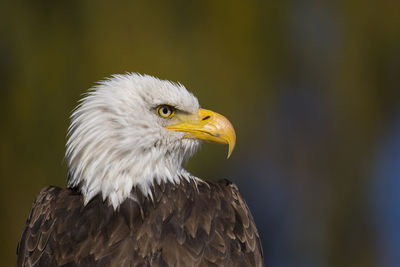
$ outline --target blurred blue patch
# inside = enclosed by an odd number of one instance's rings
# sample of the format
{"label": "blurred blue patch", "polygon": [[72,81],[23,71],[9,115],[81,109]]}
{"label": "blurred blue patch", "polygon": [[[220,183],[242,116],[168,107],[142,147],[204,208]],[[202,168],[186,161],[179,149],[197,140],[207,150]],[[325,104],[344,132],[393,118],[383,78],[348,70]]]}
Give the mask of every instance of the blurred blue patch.
{"label": "blurred blue patch", "polygon": [[383,139],[378,156],[377,163],[372,181],[371,196],[373,217],[376,224],[377,244],[380,261],[380,266],[389,267],[395,267],[400,266],[400,114],[399,114],[387,131],[383,131],[387,134]]}

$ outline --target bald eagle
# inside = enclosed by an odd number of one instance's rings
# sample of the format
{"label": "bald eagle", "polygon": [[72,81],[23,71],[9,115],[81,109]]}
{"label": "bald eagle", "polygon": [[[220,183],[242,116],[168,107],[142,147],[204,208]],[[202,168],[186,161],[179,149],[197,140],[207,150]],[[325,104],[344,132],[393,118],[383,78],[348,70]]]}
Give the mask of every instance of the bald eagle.
{"label": "bald eagle", "polygon": [[231,123],[220,114],[200,108],[197,98],[182,85],[150,76],[129,73],[124,75],[116,75],[99,83],[91,89],[72,113],[66,148],[66,160],[68,167],[67,189],[51,186],[43,188],[35,200],[17,249],[17,266],[263,266],[263,258],[259,235],[249,210],[237,187],[227,180],[212,182],[195,177],[182,167],[182,163],[196,152],[202,140],[225,144],[229,146],[228,158],[234,148],[236,136]]}

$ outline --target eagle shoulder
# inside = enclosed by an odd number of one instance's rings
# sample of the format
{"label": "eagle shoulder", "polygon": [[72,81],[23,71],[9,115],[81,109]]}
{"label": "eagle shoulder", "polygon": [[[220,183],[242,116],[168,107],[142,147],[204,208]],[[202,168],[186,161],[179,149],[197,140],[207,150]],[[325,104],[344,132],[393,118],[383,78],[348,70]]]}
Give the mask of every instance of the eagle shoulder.
{"label": "eagle shoulder", "polygon": [[43,189],[35,199],[31,212],[28,218],[20,241],[17,248],[17,266],[135,266],[144,262],[144,259],[137,254],[138,248],[132,237],[133,230],[141,225],[135,222],[140,221],[138,205],[132,201],[127,201],[116,211],[98,195],[85,206],[82,194],[76,189],[52,187],[48,187]]}
{"label": "eagle shoulder", "polygon": [[[263,254],[258,232],[250,212],[236,185],[226,180],[215,182],[201,180],[194,185],[190,182],[177,187],[171,195],[166,191],[157,208],[161,213],[165,213],[159,221],[164,226],[160,231],[160,244],[164,244],[161,248],[161,257],[168,266],[263,266]],[[164,197],[171,201],[161,201]]]}
{"label": "eagle shoulder", "polygon": [[54,186],[50,186],[42,189],[35,199],[29,216],[26,223],[22,236],[17,248],[17,266],[47,266],[51,265],[53,259],[50,251],[46,247],[56,222],[52,214],[57,196],[62,189]]}
{"label": "eagle shoulder", "polygon": [[[236,184],[226,179],[223,179],[217,182],[223,193],[223,197],[226,202],[228,202],[233,214],[230,212],[228,217],[231,224],[225,222],[226,224],[222,226],[224,234],[229,238],[231,245],[231,255],[232,261],[240,266],[263,266],[263,251],[258,231],[253,218],[249,209]],[[225,212],[221,212],[222,218]]]}

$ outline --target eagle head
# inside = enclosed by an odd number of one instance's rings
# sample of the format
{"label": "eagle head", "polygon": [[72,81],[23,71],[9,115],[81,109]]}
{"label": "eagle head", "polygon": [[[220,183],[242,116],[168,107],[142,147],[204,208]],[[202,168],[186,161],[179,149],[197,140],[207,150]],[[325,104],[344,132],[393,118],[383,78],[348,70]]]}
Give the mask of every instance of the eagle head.
{"label": "eagle head", "polygon": [[191,175],[182,167],[182,163],[196,152],[202,140],[220,143],[229,145],[228,158],[235,145],[235,132],[230,122],[220,114],[200,108],[197,98],[182,85],[150,76],[130,73],[123,75],[115,75],[91,88],[71,115],[71,124],[69,128],[66,155],[69,174],[68,187],[79,187],[87,204],[95,195],[99,194],[116,208],[131,194],[132,189],[135,185],[147,196],[151,196],[151,187],[153,183],[169,182],[178,183],[182,179],[198,179]]}

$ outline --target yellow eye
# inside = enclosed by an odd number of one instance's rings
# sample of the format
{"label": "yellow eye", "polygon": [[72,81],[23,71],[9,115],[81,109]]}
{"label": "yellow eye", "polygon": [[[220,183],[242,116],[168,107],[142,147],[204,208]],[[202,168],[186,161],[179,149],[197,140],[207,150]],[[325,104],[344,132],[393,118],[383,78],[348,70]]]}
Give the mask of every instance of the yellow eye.
{"label": "yellow eye", "polygon": [[171,118],[175,113],[174,108],[168,105],[161,105],[157,107],[157,111],[156,109],[158,115],[163,118]]}

